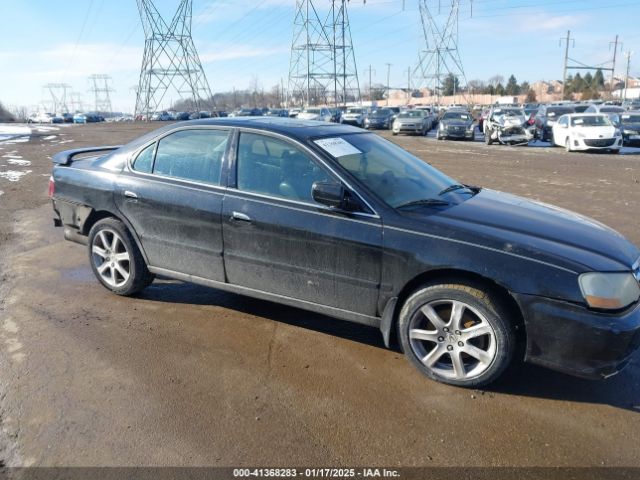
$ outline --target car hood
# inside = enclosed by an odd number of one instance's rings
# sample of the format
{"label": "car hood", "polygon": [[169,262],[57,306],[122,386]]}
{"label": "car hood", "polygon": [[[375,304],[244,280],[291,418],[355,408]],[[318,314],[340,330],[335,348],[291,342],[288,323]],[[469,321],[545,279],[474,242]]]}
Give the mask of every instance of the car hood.
{"label": "car hood", "polygon": [[640,131],[640,123],[622,123],[621,126],[624,130],[639,131]]}
{"label": "car hood", "polygon": [[420,123],[422,122],[422,118],[418,117],[413,117],[409,118],[396,118],[396,121],[400,123]]}
{"label": "car hood", "polygon": [[438,234],[542,261],[580,273],[588,271],[629,271],[640,255],[640,250],[616,231],[592,219],[561,208],[493,190],[483,189],[473,197],[461,203],[426,216],[424,209],[421,218],[417,211],[415,216],[436,229]]}
{"label": "car hood", "polygon": [[344,118],[357,118],[362,116],[364,114],[360,113],[343,113],[342,116]]}
{"label": "car hood", "polygon": [[471,122],[462,120],[441,120],[441,124],[445,126],[465,126],[465,127],[471,124]]}
{"label": "car hood", "polygon": [[574,131],[585,135],[585,138],[589,139],[610,138],[615,137],[617,133],[615,127],[611,126],[603,126],[601,127],[572,127]]}
{"label": "car hood", "polygon": [[298,118],[300,119],[309,120],[313,120],[317,119],[321,117],[322,116],[318,113],[317,113],[302,112],[298,114]]}

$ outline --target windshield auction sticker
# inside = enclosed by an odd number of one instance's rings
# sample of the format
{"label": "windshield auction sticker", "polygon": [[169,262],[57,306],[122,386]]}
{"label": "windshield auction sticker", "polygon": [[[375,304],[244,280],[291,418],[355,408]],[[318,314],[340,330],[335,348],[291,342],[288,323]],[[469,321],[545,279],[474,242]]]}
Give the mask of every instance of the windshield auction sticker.
{"label": "windshield auction sticker", "polygon": [[334,137],[332,138],[328,138],[316,140],[313,142],[315,143],[329,154],[336,158],[349,155],[358,154],[363,153],[341,137]]}

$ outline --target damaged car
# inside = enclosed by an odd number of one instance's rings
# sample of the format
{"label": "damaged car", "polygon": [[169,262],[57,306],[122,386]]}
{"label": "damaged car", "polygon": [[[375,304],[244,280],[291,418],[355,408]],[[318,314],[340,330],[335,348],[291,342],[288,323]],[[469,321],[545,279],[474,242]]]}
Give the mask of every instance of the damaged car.
{"label": "damaged car", "polygon": [[56,153],[49,188],[56,225],[63,228],[65,239],[84,245],[88,263],[100,285],[117,295],[144,295],[156,275],[300,308],[296,315],[304,319],[303,309],[380,329],[386,347],[399,343],[407,359],[426,377],[457,386],[478,387],[495,381],[507,368],[523,360],[582,377],[607,378],[626,366],[640,342],[640,250],[619,233],[589,218],[549,205],[457,181],[381,136],[353,126],[285,118],[213,118],[172,124],[123,145],[75,149]]}
{"label": "damaged car", "polygon": [[533,129],[527,124],[527,120],[523,108],[513,107],[496,106],[491,109],[487,118],[483,124],[485,142],[488,146],[496,142],[505,145],[515,145],[520,144],[524,145],[534,138]]}

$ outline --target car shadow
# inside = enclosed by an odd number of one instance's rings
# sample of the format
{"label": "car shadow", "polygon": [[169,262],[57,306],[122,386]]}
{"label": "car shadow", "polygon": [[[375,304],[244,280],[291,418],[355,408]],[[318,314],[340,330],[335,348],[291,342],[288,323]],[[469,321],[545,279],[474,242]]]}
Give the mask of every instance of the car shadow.
{"label": "car shadow", "polygon": [[[298,327],[316,331],[322,333],[347,339],[378,348],[386,349],[379,329],[369,326],[341,320],[332,317],[285,305],[203,286],[171,280],[160,279],[155,281],[152,285],[139,294],[137,298],[159,302],[198,305],[207,305],[221,307]],[[394,346],[392,351],[401,352],[398,348]]]}
{"label": "car shadow", "polygon": [[[376,328],[350,322],[292,307],[211,288],[178,281],[159,279],[141,293],[137,298],[157,302],[196,305],[207,305],[227,308],[243,313],[350,340],[374,347],[386,350],[380,331]],[[561,401],[602,404],[635,412],[640,413],[640,351],[637,351],[627,368],[617,375],[606,380],[598,381],[582,379],[559,373],[534,365],[524,363],[511,368],[495,383],[481,391],[489,394],[493,393],[551,399]],[[390,350],[396,353],[403,353],[394,340]]]}

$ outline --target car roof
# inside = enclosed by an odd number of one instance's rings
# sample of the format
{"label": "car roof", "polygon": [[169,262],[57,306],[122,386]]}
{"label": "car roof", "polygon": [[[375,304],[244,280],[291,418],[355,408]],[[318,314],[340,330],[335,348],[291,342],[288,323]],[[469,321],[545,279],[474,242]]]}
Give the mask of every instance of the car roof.
{"label": "car roof", "polygon": [[236,128],[250,128],[282,134],[304,142],[310,138],[355,133],[365,133],[362,129],[348,125],[318,121],[281,117],[257,116],[259,117],[231,117],[199,119],[174,123],[153,131],[131,142],[128,146],[140,145],[158,136],[176,129],[201,126],[212,126]]}

